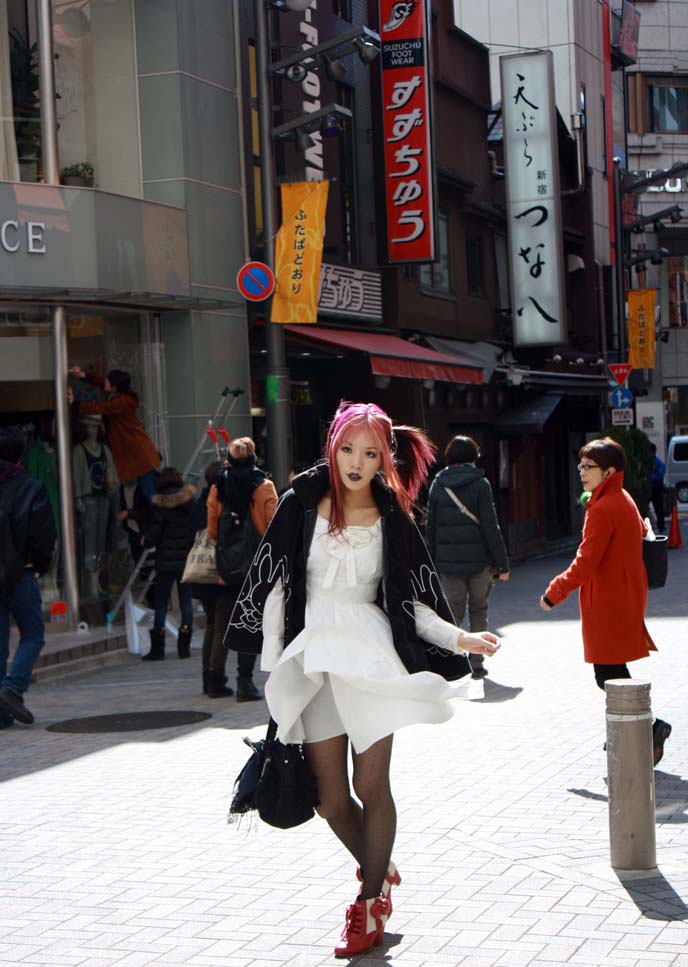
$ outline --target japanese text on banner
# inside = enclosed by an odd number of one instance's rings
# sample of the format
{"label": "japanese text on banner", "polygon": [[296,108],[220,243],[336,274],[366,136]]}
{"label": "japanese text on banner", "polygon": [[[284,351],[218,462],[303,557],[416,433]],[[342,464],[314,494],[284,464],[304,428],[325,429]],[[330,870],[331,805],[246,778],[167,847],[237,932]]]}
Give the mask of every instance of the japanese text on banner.
{"label": "japanese text on banner", "polygon": [[387,226],[387,249],[389,262],[432,261],[434,257],[434,226],[433,167],[430,119],[430,93],[427,50],[426,0],[410,3],[399,3],[392,0],[379,0],[382,44],[382,88]]}
{"label": "japanese text on banner", "polygon": [[275,265],[276,288],[271,310],[271,323],[316,323],[318,316],[318,300],[329,181],[323,180],[281,185],[283,220],[276,240]]}
{"label": "japanese text on banner", "polygon": [[655,351],[656,347],[655,326],[655,316],[656,290],[632,290],[627,293],[628,309],[628,325],[629,361],[635,369],[653,369],[655,365]]}

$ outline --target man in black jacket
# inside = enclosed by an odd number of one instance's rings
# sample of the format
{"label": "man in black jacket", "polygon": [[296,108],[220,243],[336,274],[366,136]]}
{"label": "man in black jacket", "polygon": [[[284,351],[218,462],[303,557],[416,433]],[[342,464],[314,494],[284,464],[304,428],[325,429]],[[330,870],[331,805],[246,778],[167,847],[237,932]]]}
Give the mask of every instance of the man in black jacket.
{"label": "man in black jacket", "polygon": [[[47,493],[43,484],[28,475],[20,464],[24,454],[24,439],[17,428],[0,428],[0,555],[2,559],[0,570],[0,729],[11,725],[15,719],[25,724],[33,723],[34,717],[24,704],[23,695],[29,687],[33,666],[45,642],[41,597],[36,578],[50,568],[57,534]],[[8,674],[10,617],[16,621],[20,634],[20,640]]]}
{"label": "man in black jacket", "polygon": [[[427,544],[440,576],[457,624],[461,625],[468,605],[471,632],[479,633],[488,629],[488,599],[496,575],[501,582],[510,578],[510,565],[507,551],[496,514],[491,487],[482,470],[475,465],[480,455],[478,444],[471,437],[458,435],[450,441],[445,451],[447,467],[438,473],[431,487],[428,499]],[[484,678],[487,674],[482,655],[470,655],[473,678]]]}

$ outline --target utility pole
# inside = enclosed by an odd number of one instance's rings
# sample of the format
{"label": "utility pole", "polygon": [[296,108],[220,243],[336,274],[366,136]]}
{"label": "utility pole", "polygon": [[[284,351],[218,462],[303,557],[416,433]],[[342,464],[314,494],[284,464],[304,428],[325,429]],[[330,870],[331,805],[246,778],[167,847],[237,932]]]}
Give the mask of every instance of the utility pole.
{"label": "utility pole", "polygon": [[[275,239],[277,230],[276,179],[272,137],[273,115],[272,80],[270,72],[271,46],[267,0],[255,0],[256,53],[262,200],[263,204],[264,260],[274,272],[275,264]],[[291,409],[289,372],[286,365],[284,330],[281,325],[270,322],[270,303],[266,303],[265,330],[266,334],[267,366],[265,397],[267,432],[268,466],[278,490],[286,485],[291,464]]]}

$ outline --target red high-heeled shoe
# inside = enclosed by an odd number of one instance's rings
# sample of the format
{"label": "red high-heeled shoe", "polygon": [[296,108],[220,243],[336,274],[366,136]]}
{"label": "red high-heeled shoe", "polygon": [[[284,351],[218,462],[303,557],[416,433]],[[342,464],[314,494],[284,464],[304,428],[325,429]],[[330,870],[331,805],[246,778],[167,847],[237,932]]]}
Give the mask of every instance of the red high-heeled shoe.
{"label": "red high-heeled shoe", "polygon": [[[381,892],[382,896],[388,899],[389,903],[389,916],[391,916],[393,909],[391,891],[392,886],[397,886],[401,884],[401,877],[394,863],[390,861],[389,867],[382,885]],[[363,879],[360,867],[357,867],[356,874],[358,881],[362,883]]]}
{"label": "red high-heeled shoe", "polygon": [[339,957],[349,957],[361,954],[382,943],[384,932],[384,927],[389,915],[389,901],[382,896],[369,899],[359,898],[347,908],[344,928],[341,935],[340,942],[334,949],[334,956]]}

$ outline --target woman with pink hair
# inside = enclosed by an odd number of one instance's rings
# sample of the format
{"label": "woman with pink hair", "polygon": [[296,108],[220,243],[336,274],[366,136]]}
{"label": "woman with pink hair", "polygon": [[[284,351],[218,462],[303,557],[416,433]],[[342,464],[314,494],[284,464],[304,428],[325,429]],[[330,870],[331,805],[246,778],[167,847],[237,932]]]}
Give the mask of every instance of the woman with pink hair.
{"label": "woman with pink hair", "polygon": [[[457,680],[471,673],[466,653],[494,655],[500,643],[491,633],[469,634],[456,628],[438,576],[412,516],[413,505],[433,457],[433,446],[421,429],[395,425],[376,404],[341,403],[328,431],[325,461],[296,477],[282,500],[258,550],[231,617],[224,644],[237,651],[261,653],[261,668],[269,672],[265,695],[282,743],[303,743],[305,755],[318,784],[319,812],[358,863],[359,895],[349,907],[336,956],[354,956],[380,943],[391,911],[391,887],[402,882],[391,856],[396,830],[396,813],[389,777],[394,731],[414,723],[440,723],[452,717],[451,699],[465,694],[467,686]],[[351,796],[347,764],[349,743],[353,754],[353,787],[360,803]]]}

